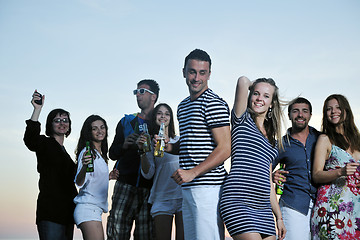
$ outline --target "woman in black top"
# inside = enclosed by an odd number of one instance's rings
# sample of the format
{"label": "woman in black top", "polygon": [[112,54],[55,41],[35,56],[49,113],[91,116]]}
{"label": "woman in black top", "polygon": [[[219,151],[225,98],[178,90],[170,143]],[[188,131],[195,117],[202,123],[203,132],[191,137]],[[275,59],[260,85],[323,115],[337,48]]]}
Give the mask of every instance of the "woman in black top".
{"label": "woman in black top", "polygon": [[[76,165],[66,151],[63,145],[64,139],[71,133],[71,120],[68,112],[62,109],[55,109],[50,112],[47,118],[46,127],[46,135],[40,135],[40,124],[38,120],[45,98],[35,91],[31,102],[34,108],[31,118],[25,122],[27,125],[24,137],[24,141],[28,149],[36,153],[37,161],[37,170],[40,174],[39,185],[39,193],[37,201],[36,222],[40,239],[63,240],[73,239],[74,222],[73,217],[73,213],[75,206],[73,200],[77,193],[74,183],[74,179],[76,171]],[[37,103],[38,100],[42,100],[42,104]]]}

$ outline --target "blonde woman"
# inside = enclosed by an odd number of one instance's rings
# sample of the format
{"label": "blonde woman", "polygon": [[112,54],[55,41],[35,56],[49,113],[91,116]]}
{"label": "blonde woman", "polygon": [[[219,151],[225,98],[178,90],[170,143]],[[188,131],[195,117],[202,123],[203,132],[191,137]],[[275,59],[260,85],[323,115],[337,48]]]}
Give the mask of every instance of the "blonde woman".
{"label": "blonde woman", "polygon": [[232,142],[231,169],[229,174],[225,181],[222,194],[220,206],[221,215],[229,232],[233,239],[238,240],[258,240],[262,239],[275,240],[276,234],[273,213],[275,214],[279,239],[284,239],[286,231],[272,182],[272,161],[278,156],[277,140],[282,147],[281,138],[281,109],[278,94],[278,89],[274,81],[270,78],[262,78],[252,82],[247,77],[240,77],[237,83],[234,107],[233,107],[231,119],[232,127]]}

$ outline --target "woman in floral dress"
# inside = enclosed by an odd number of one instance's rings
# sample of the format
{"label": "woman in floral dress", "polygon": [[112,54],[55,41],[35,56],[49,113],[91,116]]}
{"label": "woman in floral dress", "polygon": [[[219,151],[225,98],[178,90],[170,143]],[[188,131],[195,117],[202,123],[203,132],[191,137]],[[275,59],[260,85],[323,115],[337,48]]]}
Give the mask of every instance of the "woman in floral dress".
{"label": "woman in floral dress", "polygon": [[324,134],[320,135],[315,150],[315,157],[313,171],[313,178],[315,182],[322,184],[318,189],[316,202],[312,217],[311,226],[313,239],[360,239],[360,168],[359,164],[360,160],[360,135],[358,130],[355,125],[352,111],[346,98],[341,95],[335,94],[330,96],[324,101],[322,126]]}

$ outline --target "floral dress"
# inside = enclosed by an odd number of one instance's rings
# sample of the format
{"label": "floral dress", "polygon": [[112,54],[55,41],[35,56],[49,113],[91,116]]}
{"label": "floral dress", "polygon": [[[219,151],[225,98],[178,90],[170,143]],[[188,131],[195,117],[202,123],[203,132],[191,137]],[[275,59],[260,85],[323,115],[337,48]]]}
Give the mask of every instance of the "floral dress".
{"label": "floral dress", "polygon": [[[335,180],[329,185],[323,185],[318,188],[317,197],[312,216],[311,223],[312,236],[314,240],[321,239],[360,239],[360,189],[355,186],[360,183],[358,179],[360,176],[360,166],[353,175],[340,177]],[[355,162],[353,158],[349,153],[334,145],[332,145],[330,156],[325,163],[325,170],[330,171],[343,167],[348,163]]]}

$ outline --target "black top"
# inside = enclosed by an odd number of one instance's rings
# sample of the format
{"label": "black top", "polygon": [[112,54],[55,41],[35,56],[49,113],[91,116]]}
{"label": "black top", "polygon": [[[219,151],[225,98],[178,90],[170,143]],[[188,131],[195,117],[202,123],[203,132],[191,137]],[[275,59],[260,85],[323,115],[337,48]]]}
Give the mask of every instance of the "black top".
{"label": "black top", "polygon": [[73,216],[75,205],[73,201],[74,197],[78,194],[74,183],[74,179],[76,171],[76,165],[66,151],[64,147],[59,144],[53,137],[47,137],[43,135],[40,135],[40,123],[30,120],[25,121],[27,125],[24,137],[24,141],[29,150],[34,151],[37,157],[37,170],[40,174],[39,185],[39,193],[37,202],[36,223],[43,220],[50,221],[61,224],[70,224],[74,223]]}
{"label": "black top", "polygon": [[138,125],[140,121],[136,114],[132,114],[130,115],[126,115],[121,119],[116,128],[116,133],[112,144],[109,150],[109,157],[113,160],[118,160],[115,166],[119,171],[119,176],[117,180],[120,182],[132,185],[132,186],[144,188],[151,189],[152,185],[152,179],[148,180],[143,177],[140,171],[140,158],[137,145],[135,144],[131,146],[127,149],[122,148],[126,137],[131,134],[136,130],[136,125]]}

